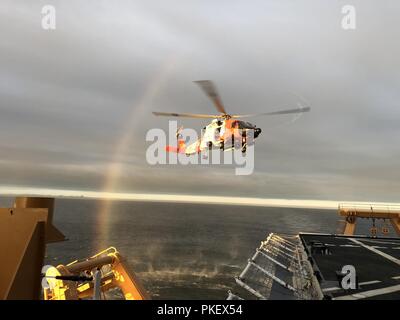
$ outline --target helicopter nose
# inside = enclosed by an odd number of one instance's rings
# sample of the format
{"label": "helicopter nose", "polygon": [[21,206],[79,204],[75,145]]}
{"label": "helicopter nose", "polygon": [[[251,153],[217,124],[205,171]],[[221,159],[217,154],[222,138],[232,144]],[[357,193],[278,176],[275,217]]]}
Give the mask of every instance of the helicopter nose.
{"label": "helicopter nose", "polygon": [[254,133],[254,137],[257,138],[262,131],[260,128],[256,128]]}

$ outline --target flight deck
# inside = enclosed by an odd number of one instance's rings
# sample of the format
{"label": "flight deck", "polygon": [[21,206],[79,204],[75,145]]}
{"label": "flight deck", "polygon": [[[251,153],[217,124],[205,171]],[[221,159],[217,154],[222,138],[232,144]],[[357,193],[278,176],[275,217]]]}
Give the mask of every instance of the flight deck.
{"label": "flight deck", "polygon": [[[400,238],[379,238],[336,235],[338,236],[319,234],[300,234],[299,236],[311,263],[325,298],[353,300],[364,299],[385,299],[396,300],[400,299]],[[340,274],[344,265],[353,265],[356,272],[356,289],[350,289],[346,290],[341,287]]]}

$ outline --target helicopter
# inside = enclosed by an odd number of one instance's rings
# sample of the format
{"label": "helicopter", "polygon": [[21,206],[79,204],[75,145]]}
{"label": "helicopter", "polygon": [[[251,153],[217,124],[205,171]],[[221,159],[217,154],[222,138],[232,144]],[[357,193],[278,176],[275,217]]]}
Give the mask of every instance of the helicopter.
{"label": "helicopter", "polygon": [[291,109],[262,113],[238,115],[236,114],[231,115],[227,113],[216,87],[212,81],[208,80],[193,81],[198,85],[211,100],[219,113],[218,115],[183,113],[159,112],[153,112],[154,115],[159,116],[177,117],[207,119],[213,119],[210,123],[203,128],[203,136],[195,142],[187,146],[185,140],[181,134],[183,127],[179,128],[176,133],[177,141],[177,146],[166,146],[166,151],[170,152],[186,154],[187,156],[200,153],[206,150],[217,148],[226,151],[237,149],[241,149],[242,153],[246,153],[247,147],[254,144],[254,140],[261,134],[262,130],[252,123],[238,119],[243,118],[289,114],[302,113],[310,111],[310,107],[304,107],[300,105],[295,109]]}

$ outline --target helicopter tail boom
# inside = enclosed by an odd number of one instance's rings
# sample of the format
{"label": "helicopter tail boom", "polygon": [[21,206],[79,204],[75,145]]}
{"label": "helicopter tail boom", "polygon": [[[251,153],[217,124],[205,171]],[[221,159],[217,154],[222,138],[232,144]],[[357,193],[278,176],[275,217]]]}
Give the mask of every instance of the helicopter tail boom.
{"label": "helicopter tail boom", "polygon": [[186,149],[186,147],[185,140],[181,139],[178,139],[177,144],[177,146],[175,146],[167,145],[165,148],[167,152],[178,153],[185,153]]}

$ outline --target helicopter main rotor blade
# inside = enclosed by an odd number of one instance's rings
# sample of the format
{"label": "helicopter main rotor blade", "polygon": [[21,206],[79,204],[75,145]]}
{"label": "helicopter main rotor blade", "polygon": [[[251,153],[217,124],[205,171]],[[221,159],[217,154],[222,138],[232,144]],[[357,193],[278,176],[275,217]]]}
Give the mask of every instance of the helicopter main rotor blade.
{"label": "helicopter main rotor blade", "polygon": [[242,118],[259,116],[278,115],[285,114],[301,113],[308,112],[312,109],[309,107],[304,107],[300,108],[287,110],[284,110],[272,112],[262,113],[253,114],[239,115],[233,115],[230,117],[235,118]]}
{"label": "helicopter main rotor blade", "polygon": [[216,88],[212,81],[208,80],[202,80],[198,81],[193,81],[197,83],[206,94],[213,102],[216,108],[220,113],[225,114],[226,114],[226,112]]}
{"label": "helicopter main rotor blade", "polygon": [[153,112],[154,115],[159,116],[179,117],[194,118],[220,118],[223,116],[217,115],[197,114],[185,113],[176,113],[158,112]]}

